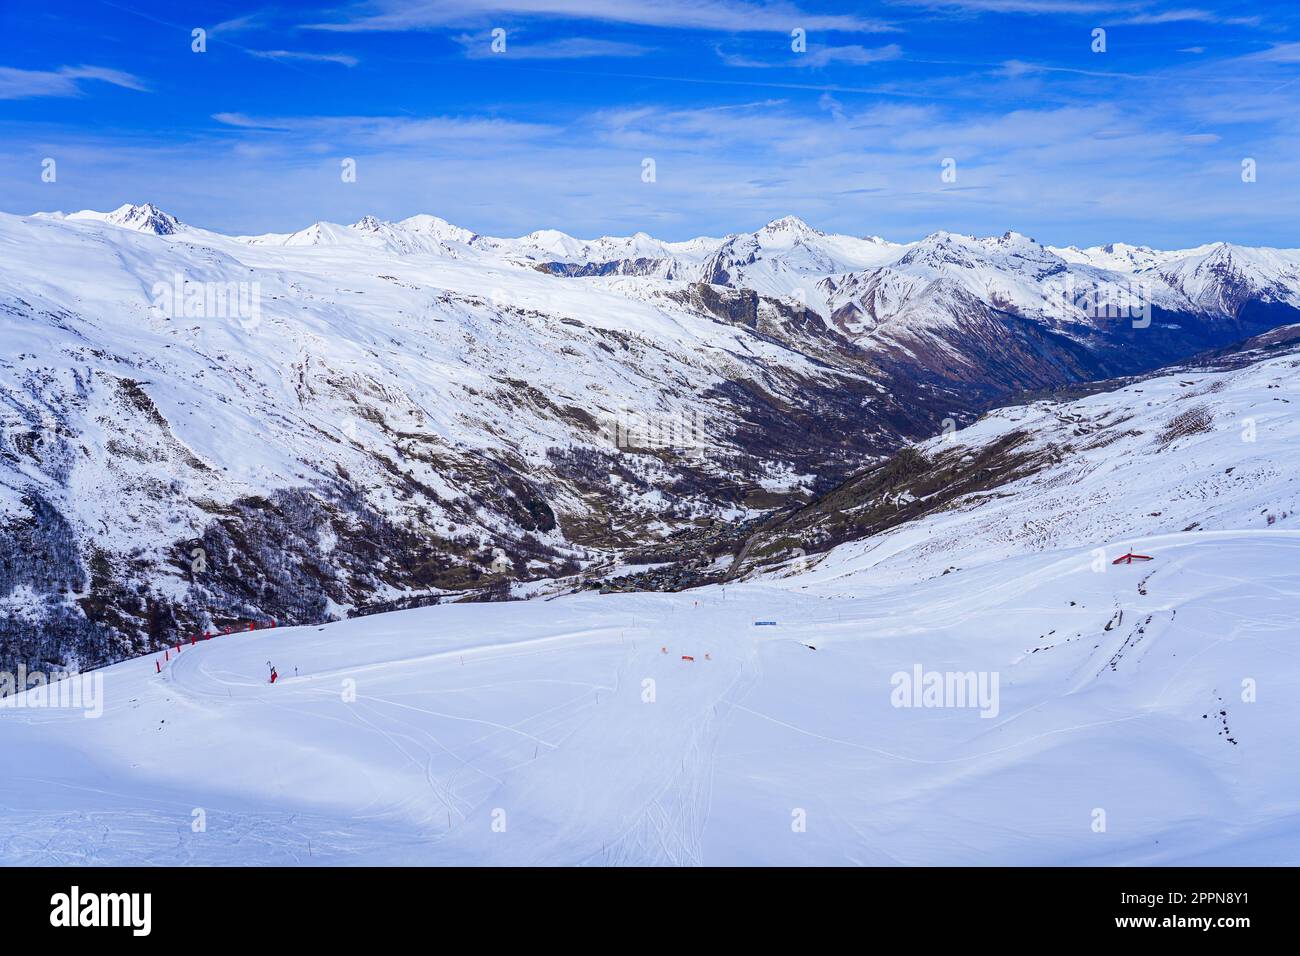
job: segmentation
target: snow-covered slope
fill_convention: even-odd
[[[550,273],[575,278],[633,275],[746,289],[799,304],[831,322],[845,336],[876,354],[929,371],[942,366],[951,380],[968,382],[985,377],[992,358],[986,340],[1028,321],[1030,334],[1044,341],[1041,347],[1022,347],[1014,362],[1016,384],[1041,384],[1081,365],[1103,372],[1132,371],[1133,352],[1146,351],[1160,364],[1294,320],[1300,307],[1300,250],[1256,249],[1217,244],[1166,252],[1120,243],[1086,249],[1048,247],[1012,230],[998,237],[980,238],[939,231],[911,244],[822,233],[796,217],[784,217],[750,233],[733,234],[720,241],[697,240],[689,256],[640,235],[631,240],[583,242],[560,234],[490,241]]]
[[[368,215],[348,226],[325,222],[317,222],[306,228],[290,234],[272,234],[237,238],[251,245],[271,246],[351,246],[368,251],[375,250],[397,256],[419,253],[431,253],[455,257],[479,239],[474,233],[432,215],[417,215],[393,224]]]
[[[905,449],[892,460],[857,475],[825,497],[790,514],[777,516],[756,532],[748,556],[759,564],[785,560],[794,546],[802,552],[793,567],[805,573],[801,580],[904,583],[1030,552],[1111,547],[1128,536],[1146,538],[1222,530],[1243,531],[1300,530],[1300,424],[1293,410],[1300,404],[1300,352],[1292,345],[1271,356],[1268,351],[1248,351],[1132,381],[1120,388],[1065,402],[1046,400],[1000,408],[971,425]]]
[[[1204,252],[1208,247],[1176,251],[1156,250],[1146,246],[1136,246],[1121,242],[1080,249],[1072,246],[1062,248],[1048,247],[1050,251],[1068,262],[1083,264],[1118,272],[1138,273],[1184,257]]]
[[[15,864],[421,864],[425,865],[816,864],[1294,864],[1300,861],[1300,742],[1293,733],[1300,699],[1300,534],[1255,512],[1263,501],[1278,509],[1295,499],[1294,476],[1270,475],[1258,448],[1195,430],[1170,439],[1142,478],[1118,443],[1096,447],[1089,461],[1116,482],[1114,495],[1093,497],[1052,535],[1062,488],[1024,488],[1017,527],[1008,502],[930,516],[868,548],[842,547],[802,574],[674,594],[573,596],[542,602],[436,606],[332,624],[227,635],[154,658],[107,667],[98,694],[82,708],[47,709],[35,690],[0,707],[0,745],[12,763],[0,784],[0,862]],[[1271,400],[1298,398],[1290,363],[1228,379],[1222,398],[1256,414],[1263,430],[1283,425]],[[1132,512],[1141,499],[1199,515],[1208,527],[1147,536],[1162,521]],[[960,440],[979,443],[999,427],[989,419]],[[1131,548],[1152,557],[1148,563],[1110,564]],[[911,690],[933,673],[948,691]],[[1156,386],[1151,408],[1178,403]],[[1037,409],[1045,428],[1062,428],[1059,416]],[[934,575],[947,553],[962,567]],[[1115,410],[1090,399],[1093,415]]]
[[[786,217],[773,221],[755,232],[730,236],[707,261],[699,273],[700,281],[753,289],[768,294],[792,297],[827,315],[827,301],[818,282],[825,277],[852,272],[882,265],[895,259],[906,247],[873,237],[864,239],[823,234],[796,217]]]
[[[1256,249],[1217,243],[1209,248],[1161,265],[1156,271],[1168,286],[1180,293],[1199,310],[1231,315],[1249,302],[1280,303],[1294,307],[1300,304],[1300,255],[1294,250]]]
[[[512,582],[561,576],[620,557],[649,565],[690,558],[711,566],[772,509],[808,499],[949,419],[962,423],[1011,392],[1148,369],[1297,317],[1295,252],[1217,247],[1167,257],[1140,272],[1169,308],[1145,328],[1060,308],[1078,287],[1121,289],[1136,275],[1066,259],[1014,232],[993,240],[939,234],[910,245],[824,234],[791,216],[729,238],[667,243],[643,234],[583,241],[549,230],[518,238],[486,237],[426,214],[394,222],[318,223],[292,234],[232,238],[193,227],[148,204],[99,213],[0,216],[0,332],[9,346],[0,366],[0,652],[8,660],[97,663],[157,645],[173,629],[261,616],[311,623],[374,607],[408,606],[449,594],[504,593]]]
[[[0,363],[0,541],[14,558],[0,566],[0,644],[19,659],[98,662],[144,647],[178,621],[203,626],[257,614],[298,621],[324,620],[354,609],[576,571],[580,564],[625,548],[648,548],[699,522],[744,520],[774,501],[931,427],[939,408],[918,409],[850,344],[827,330],[785,329],[769,304],[754,301],[750,324],[695,309],[665,288],[574,282],[474,252],[473,239],[428,216],[397,225],[318,226],[277,243],[231,239],[198,230],[141,231],[123,221],[0,217],[0,324],[8,348]],[[397,246],[419,235],[429,240],[423,252]]]

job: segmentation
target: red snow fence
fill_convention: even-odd
[[[1112,565],[1125,564],[1130,564],[1134,561],[1148,561],[1153,560],[1153,557],[1130,552],[1119,557],[1112,561]]]
[[[200,636],[196,634],[188,636],[189,646],[195,646],[198,641],[206,641],[215,638],[258,629],[258,622],[252,620],[222,627],[219,633],[214,633],[206,631]],[[179,658],[183,645],[183,640],[178,640],[175,644],[164,648],[164,658],[160,661],[155,659],[156,674],[161,674],[161,662],[169,662],[173,649]],[[269,623],[263,622],[260,626],[263,630],[277,627],[276,619],[269,619]]]
[[[191,638],[192,641],[196,639],[208,640],[214,637],[225,636],[248,631],[254,631],[260,628],[264,630],[277,627],[276,619],[269,619],[269,623],[265,622],[260,624],[256,621],[252,620],[244,622],[240,622],[222,627],[219,633],[204,632],[202,638]]]

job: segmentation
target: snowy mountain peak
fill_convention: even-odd
[[[1147,253],[1153,252],[1149,247],[1143,245],[1135,246],[1125,243],[1108,243],[1102,246],[1101,250],[1109,254],[1127,254],[1136,252]]]
[[[477,234],[471,230],[451,223],[440,217],[428,214],[418,214],[399,221],[397,225],[411,232],[415,232],[436,240],[468,243],[477,238]]]
[[[125,204],[108,214],[107,221],[117,225],[159,235],[169,235],[179,231],[182,225],[177,218],[159,209],[150,202],[139,205]]]
[[[759,230],[759,235],[764,238],[771,238],[792,241],[821,237],[823,234],[798,217],[794,216],[786,216],[771,221]]]
[[[379,246],[394,254],[403,255],[418,252],[450,252],[444,244],[448,242],[468,244],[478,237],[471,231],[454,225],[438,217],[426,214],[419,214],[394,223],[367,214],[348,228],[366,239],[368,244]]]
[[[563,232],[553,229],[545,229],[532,232],[520,238],[518,244],[546,253],[562,257],[578,255],[584,246],[581,241]]]
[[[897,265],[926,265],[939,268],[944,265],[960,265],[966,263],[968,247],[974,241],[969,237],[961,236],[942,230],[931,233],[911,247],[905,254],[898,259]]]
[[[88,210],[70,214],[68,220],[97,221],[125,228],[156,235],[172,235],[181,230],[184,224],[175,217],[159,209],[151,203],[137,204],[127,203],[110,212],[105,213]]]
[[[1035,239],[1018,232],[1008,230],[1002,235],[998,241],[1001,246],[1029,246],[1036,247],[1039,245]]]
[[[337,245],[349,238],[349,229],[331,222],[320,221],[286,237],[280,237],[280,244],[291,246]]]

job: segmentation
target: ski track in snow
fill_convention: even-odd
[[[820,587],[798,577],[673,594],[570,596],[546,602],[450,605],[310,627],[239,633],[186,647],[157,676],[150,657],[105,668],[105,710],[98,720],[70,711],[0,708],[0,741],[15,768],[0,786],[0,861],[11,864],[458,864],[679,865],[767,863],[1296,862],[1300,856],[1297,744],[1281,727],[1295,726],[1300,605],[1300,533],[1261,531],[1167,535],[1136,542],[1157,561],[1091,573],[1088,551],[1032,554],[852,599],[839,570],[826,565]],[[918,664],[931,671],[994,671],[1000,676],[999,713],[989,720],[971,709],[892,707],[890,675]],[[1227,711],[1236,746],[1217,734],[1210,708]],[[1258,702],[1240,701],[1242,678],[1258,680]],[[1090,812],[1107,809],[1108,832],[1092,833]],[[275,685],[263,683],[268,659],[287,677]],[[1060,642],[1026,653],[1051,628]],[[196,807],[206,812],[206,831],[190,828]],[[792,830],[792,813],[807,813],[807,832]],[[1124,610],[1124,626],[1104,631],[1116,608]],[[654,679],[655,702],[642,702],[646,678]],[[345,681],[355,681],[356,701],[344,700]],[[1151,614],[1143,641],[1129,638]]]

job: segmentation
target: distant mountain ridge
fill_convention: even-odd
[[[432,215],[313,224],[294,233],[231,237],[195,227],[148,203],[99,212],[0,217],[0,332],[9,346],[0,366],[0,661],[103,663],[157,644],[178,632],[262,616],[301,623],[438,599],[508,594],[513,586],[617,562],[728,561],[749,528],[777,509],[809,500],[904,445],[966,422],[1011,393],[1147,371],[1300,319],[1300,252],[1216,244],[1171,253],[1126,246],[1055,250],[1014,232],[983,240],[941,231],[911,244],[822,233],[794,216],[725,237],[665,243],[645,233],[584,240],[546,229],[513,239],[485,236]]]

